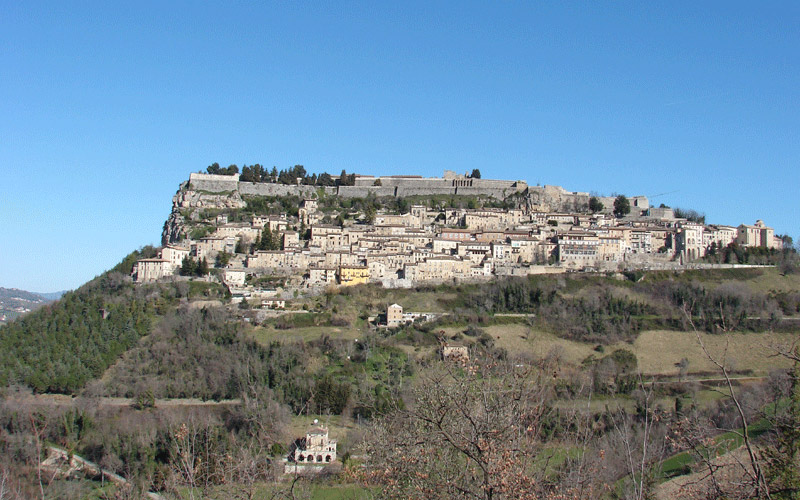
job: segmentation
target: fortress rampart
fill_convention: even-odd
[[[241,195],[273,196],[282,196],[295,195],[301,197],[308,197],[314,194],[317,188],[313,186],[305,185],[291,185],[272,183],[264,183],[238,182],[238,189]]]
[[[324,187],[326,194],[350,198],[373,196],[378,197],[392,196],[397,197],[446,195],[483,196],[502,199],[516,193],[525,194],[528,208],[532,210],[558,211],[587,210],[590,194],[583,192],[570,192],[559,186],[529,186],[525,181],[519,180],[515,181],[486,179],[475,179],[447,172],[443,178],[429,178],[418,176],[357,176],[353,186]],[[276,196],[295,195],[301,197],[312,197],[321,187],[302,185],[292,185],[268,183],[239,182],[239,175],[219,175],[191,173],[189,183],[189,189],[211,193],[224,193],[237,192],[241,195]],[[648,198],[641,196],[631,198],[631,206],[644,210],[649,207]],[[610,212],[613,207],[613,198],[602,198],[606,211]]]
[[[237,191],[239,183],[239,175],[219,175],[211,174],[191,173],[189,183],[190,189],[215,193]]]

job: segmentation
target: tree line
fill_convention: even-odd
[[[240,174],[239,181],[259,183],[274,183],[288,185],[294,185],[298,184],[316,186],[351,186],[355,184],[356,173],[349,174],[343,169],[338,177],[325,172],[319,174],[315,173],[309,174],[302,165],[295,165],[289,168],[279,170],[274,165],[271,170],[259,164],[241,166],[241,172],[237,165],[233,164],[223,168],[216,162],[206,168],[208,174],[233,175]]]

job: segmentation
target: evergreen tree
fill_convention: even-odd
[[[216,267],[225,267],[229,262],[233,255],[225,251],[223,251],[217,254],[216,261]]]
[[[281,241],[280,234],[273,233],[267,224],[264,228],[260,236],[256,240],[255,248],[258,250],[267,250],[272,251],[281,249]]]
[[[262,231],[261,236],[260,234],[260,239],[257,246],[259,250],[271,250],[272,233],[270,228],[268,224],[267,224]]]
[[[631,212],[630,201],[624,195],[620,195],[615,198],[614,204],[614,214],[618,217],[622,217],[626,215]]]
[[[371,204],[366,207],[365,212],[365,221],[367,224],[371,224],[374,222],[376,215],[376,211],[374,205]]]
[[[195,271],[197,276],[202,276],[200,277],[207,275],[209,272],[209,266],[205,257],[204,256],[197,266]]]
[[[592,196],[589,201],[589,209],[592,213],[596,213],[602,211],[604,208],[604,204],[597,197],[593,196]]]
[[[240,177],[240,181],[245,182],[255,182],[253,172],[250,166],[244,165],[242,169]]]
[[[195,274],[196,268],[196,262],[190,256],[184,257],[180,271],[180,275],[185,276],[191,276]]]

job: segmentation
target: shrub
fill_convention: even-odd
[[[138,410],[142,410],[151,408],[155,408],[155,397],[151,389],[146,391],[138,393],[133,399],[131,405],[134,409]]]

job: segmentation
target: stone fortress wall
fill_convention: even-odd
[[[486,196],[498,199],[503,199],[512,194],[519,193],[527,197],[528,208],[536,210],[555,211],[585,210],[588,205],[590,194],[583,192],[570,192],[559,186],[530,186],[523,180],[510,181],[506,180],[474,179],[446,170],[443,178],[429,178],[418,176],[360,176],[356,177],[354,186],[323,187],[327,194],[350,198],[371,196],[382,197],[390,196],[399,197],[445,195]],[[204,192],[215,193],[237,192],[242,195],[276,196],[295,195],[301,197],[311,197],[321,188],[312,186],[263,183],[239,182],[239,175],[219,175],[191,173],[188,189]],[[644,210],[650,207],[647,198],[643,196],[630,198],[632,206]],[[610,212],[613,208],[613,198],[602,197],[605,212]]]
[[[238,182],[238,189],[241,195],[273,196],[282,196],[295,195],[302,198],[312,196],[318,188],[307,185],[289,185],[273,183],[264,183]]]
[[[195,173],[190,173],[189,188],[198,191],[206,191],[212,193],[217,193],[238,191],[239,181],[239,175],[222,175]]]
[[[380,197],[388,196],[403,197],[418,195],[466,195],[487,196],[502,199],[511,194],[525,191],[528,187],[526,181],[514,181],[479,179],[471,179],[460,176],[453,178],[426,178],[414,176],[386,176],[382,177],[358,176],[353,186],[324,187],[326,193],[347,198],[373,196]],[[243,195],[277,196],[286,195],[311,196],[320,188],[312,186],[263,183],[239,182],[239,175],[220,175],[191,173],[188,187],[193,190],[214,193],[232,192],[237,191]]]
[[[480,179],[473,179],[446,170],[443,178],[427,178],[419,176],[384,176],[380,177],[366,176],[360,176],[355,179],[355,186],[343,186],[339,188],[338,194],[345,197],[356,196],[364,196],[369,193],[373,193],[377,196],[393,196],[404,197],[418,195],[466,195],[487,196],[502,199],[516,192],[524,192],[527,187],[526,181],[515,181]],[[381,186],[375,186],[376,181]]]
[[[636,196],[627,198],[629,199],[632,212],[636,210],[644,211],[650,209],[649,201],[646,196]],[[612,213],[614,203],[616,196],[607,197],[601,196],[597,198],[603,205],[602,213]]]

